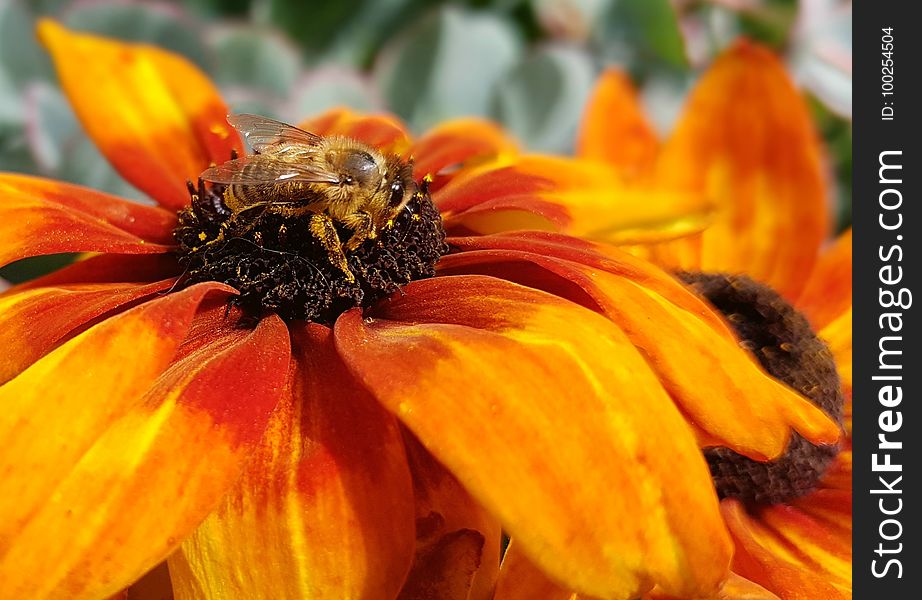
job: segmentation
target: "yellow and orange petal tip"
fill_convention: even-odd
[[[823,152],[807,106],[779,59],[769,50],[753,42],[740,41],[720,55],[697,84],[674,131],[664,145],[655,169],[657,179],[674,188],[699,190],[716,203],[717,210],[713,224],[701,234],[654,249],[653,256],[662,264],[688,270],[705,270],[747,274],[781,292],[790,302],[796,299],[815,263],[818,249],[829,233],[830,217],[829,188],[823,164]]]
[[[43,17],[37,24],[38,37],[50,53],[62,87],[86,131],[113,166],[130,182],[166,207],[177,210],[189,202],[186,180],[194,180],[212,162],[219,163],[230,159],[232,151],[243,152],[241,140],[226,129],[225,118],[228,110],[214,85],[201,70],[184,57],[150,45],[123,42],[91,34],[72,31],[52,20]]]
[[[630,177],[640,175],[652,166],[659,150],[659,142],[656,132],[646,117],[638,100],[636,91],[629,79],[623,72],[615,68],[609,68],[600,77],[585,109],[577,140],[577,154],[582,157],[606,162],[616,167],[622,175]]]

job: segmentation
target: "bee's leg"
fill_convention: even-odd
[[[350,251],[355,249],[368,239],[375,239],[377,235],[376,229],[371,215],[364,211],[351,214],[342,219],[342,223],[347,227],[353,231],[353,235],[344,245],[346,250]]]
[[[327,252],[329,259],[333,265],[339,268],[345,274],[348,281],[355,282],[354,276],[350,270],[340,241],[335,227],[332,220],[328,215],[321,213],[314,213],[310,219],[310,230],[312,234],[321,244]]]

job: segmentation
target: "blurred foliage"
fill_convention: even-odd
[[[605,65],[616,64],[632,74],[654,123],[667,133],[698,73],[737,36],[745,35],[770,45],[787,58],[792,73],[811,98],[820,131],[826,140],[837,186],[840,225],[849,224],[851,155],[851,2],[840,0],[342,0],[335,2],[288,0],[0,0],[0,168],[68,180],[143,201],[143,196],[121,179],[89,142],[57,86],[50,61],[34,39],[33,24],[37,16],[51,16],[74,28],[128,40],[149,42],[183,54],[203,68],[217,83],[233,110],[256,112],[292,122],[339,104],[366,111],[387,110],[399,115],[417,133],[446,118],[474,114],[498,120],[532,150],[570,153],[583,106],[596,76]]]

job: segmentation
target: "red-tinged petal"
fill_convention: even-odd
[[[405,288],[405,295],[382,304],[365,320],[357,310],[341,315],[335,328],[338,349],[349,365],[376,395],[504,526],[539,567],[581,592],[612,598],[633,598],[657,583],[673,591],[696,595],[715,588],[725,575],[730,549],[719,519],[710,478],[690,430],[630,340],[604,317],[548,294],[487,277],[456,276],[414,282]]]
[[[797,300],[796,307],[807,315],[816,330],[821,330],[852,307],[852,229],[845,232],[822,254],[809,278],[806,287]]]
[[[7,382],[63,341],[72,336],[92,321],[127,305],[141,301],[168,289],[175,283],[172,279],[146,285],[128,284],[72,284],[50,287],[40,287],[19,291],[13,290],[0,296],[0,347],[5,348],[0,360],[0,384]]]
[[[829,233],[829,208],[819,139],[812,125],[808,108],[788,77],[781,62],[767,50],[750,42],[739,42],[720,57],[699,82],[673,135],[665,144],[656,168],[657,179],[665,185],[702,192],[718,205],[714,223],[701,235],[658,249],[659,257],[667,264],[687,269],[736,273],[743,272],[783,293],[790,300],[795,300],[812,269],[820,246]]]
[[[849,476],[848,489],[821,488],[802,498],[794,501],[792,505],[802,513],[811,517],[824,528],[847,542],[851,539],[852,531],[852,510],[853,496],[851,488],[851,479]],[[838,485],[836,481],[832,479],[826,479],[823,485]]]
[[[499,570],[501,541],[501,527],[499,521],[472,498],[456,478],[432,457],[409,432],[404,432],[409,463],[413,476],[416,513],[416,533],[418,545],[424,547],[435,545],[423,553],[426,557],[447,555],[458,559],[464,565],[470,565],[473,553],[465,551],[455,554],[453,548],[472,548],[473,537],[460,531],[476,533],[481,542],[476,547],[477,564],[466,584],[469,590],[462,596],[466,600],[489,600],[492,596]],[[439,580],[442,572],[428,573],[426,569],[443,566],[445,562],[418,556],[414,570],[421,581]]]
[[[313,325],[293,328],[293,358],[287,390],[277,408],[261,445],[256,449],[231,493],[169,560],[177,599],[315,599],[395,598],[413,561],[414,543],[412,486],[398,423],[355,380],[337,357],[329,328]]]
[[[346,108],[336,108],[316,117],[301,122],[298,127],[316,134],[326,136],[344,136],[362,141],[383,151],[404,156],[411,148],[411,141],[405,125],[397,117],[387,114],[365,115],[354,112]]]
[[[169,251],[169,246],[144,239],[111,223],[98,211],[94,214],[27,191],[9,187],[0,182],[0,265],[4,265],[19,259],[37,255],[87,251],[132,254],[163,253]],[[146,208],[135,204],[139,210]],[[147,206],[146,210],[156,210]]]
[[[474,580],[482,562],[482,553],[485,540],[479,532],[471,530],[460,530],[442,536],[419,552],[403,588],[398,596],[398,600],[419,600],[423,599],[444,600],[469,600]]]
[[[25,282],[14,287],[14,291],[73,284],[96,283],[133,283],[137,284],[154,283],[165,279],[177,277],[181,272],[176,256],[171,254],[124,255],[116,254],[103,254],[99,255],[85,254],[73,263],[51,273]]]
[[[442,258],[438,270],[445,274],[481,274],[490,275],[560,295],[604,314],[622,329],[645,358],[684,415],[703,433],[702,443],[723,445],[759,460],[777,457],[787,446],[792,428],[816,443],[833,443],[839,439],[839,426],[808,401],[766,374],[749,354],[743,350],[722,320],[679,282],[651,264],[609,247],[605,256],[582,243],[564,245],[564,239],[521,235],[513,236],[490,236],[475,238],[450,238],[449,243],[466,251]],[[701,386],[700,373],[708,373],[708,385]]]
[[[492,164],[505,163],[519,153],[518,144],[500,127],[492,122],[476,118],[462,118],[442,123],[422,136],[413,146],[414,170],[417,180],[429,174],[434,177],[429,189],[433,191],[438,190],[455,177],[488,163]]]
[[[589,597],[570,591],[553,581],[536,566],[529,559],[521,550],[516,540],[512,540],[507,548],[503,558],[501,569],[495,592],[494,600],[532,600],[536,599],[547,600],[591,600]]]
[[[835,600],[851,598],[851,543],[843,545],[834,536],[830,538],[822,526],[794,509],[783,506],[773,507],[772,521],[787,521],[781,531],[762,522],[763,515],[753,516],[736,500],[724,500],[721,506],[729,528],[736,542],[736,551],[733,563],[733,571],[763,586],[785,600]]]
[[[47,355],[0,389],[0,398],[7,416],[0,423],[4,444],[0,457],[0,483],[3,487],[0,529],[0,570],[8,574],[0,578],[0,585],[13,585],[8,572],[16,566],[11,561],[11,547],[20,541],[22,531],[45,505],[54,489],[128,403],[140,396],[170,362],[187,330],[195,311],[206,294],[226,287],[215,284],[195,286],[175,295],[145,304],[93,327]]]
[[[640,187],[629,184],[613,167],[600,163],[576,159],[531,155],[515,159],[512,164],[479,171],[468,177],[457,177],[433,195],[433,199],[442,213],[447,230],[471,231],[481,234],[528,229],[560,232],[575,236],[621,243],[630,243],[673,238],[680,234],[699,230],[707,224],[712,207],[703,196],[656,187]]]
[[[94,328],[37,364],[1,389],[15,391],[18,384],[42,373],[43,390],[33,387],[25,397],[32,400],[28,419],[18,418],[16,436],[32,434],[30,443],[16,445],[32,453],[9,453],[12,465],[4,467],[4,496],[17,516],[4,524],[4,546],[0,567],[0,588],[4,597],[57,598],[99,598],[125,587],[163,559],[196,527],[238,477],[243,462],[259,444],[283,383],[289,357],[287,327],[276,317],[265,318],[253,332],[226,326],[225,337],[177,360],[143,395],[136,390],[113,397],[105,382],[122,380],[130,356],[139,361],[143,349],[137,342],[165,325],[125,328],[129,313],[111,320],[121,343],[80,353],[82,372],[45,374],[45,369],[65,363],[62,350],[77,350],[87,339],[94,340]],[[187,311],[172,310],[159,323],[188,324]],[[176,294],[152,305],[165,307],[168,300],[203,293],[191,287],[188,294]],[[96,388],[90,393],[74,385],[82,380],[95,380]]]
[[[228,110],[215,87],[200,70],[186,59],[153,46],[126,43],[93,35],[73,32],[46,18],[38,26],[39,37],[50,53],[63,88],[87,132],[115,168],[130,182],[165,206],[176,210],[189,203],[186,180],[194,180],[212,162],[220,163],[230,159],[232,150],[242,151],[242,144],[225,119]]]
[[[0,189],[5,197],[10,191],[24,196],[42,199],[49,204],[69,209],[108,224],[116,228],[150,242],[165,244],[173,243],[172,231],[176,224],[176,214],[158,207],[144,205],[81,186],[32,176],[9,173],[0,173]]]
[[[644,173],[652,166],[659,150],[659,142],[655,131],[643,112],[635,90],[627,76],[618,69],[610,68],[602,74],[598,81],[584,113],[577,141],[577,154],[581,157],[603,161],[616,167],[620,173],[630,177]]]

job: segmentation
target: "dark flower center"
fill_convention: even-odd
[[[750,350],[769,374],[799,392],[841,425],[844,400],[837,371],[831,352],[812,330],[806,318],[771,289],[745,276],[701,273],[680,273],[679,277],[705,298],[726,317],[740,339],[742,345]],[[726,448],[708,448],[705,453],[719,496],[736,498],[749,503],[782,503],[804,495],[816,488],[822,475],[833,460],[838,450],[836,446],[815,446],[795,432],[785,453],[775,461],[759,462],[742,456]]]
[[[311,231],[308,215],[272,209],[272,197],[267,197],[264,205],[233,215],[224,202],[225,187],[221,185],[205,186],[200,182],[197,189],[190,184],[191,204],[180,212],[174,235],[179,247],[181,266],[186,270],[181,280],[183,286],[205,281],[218,281],[236,288],[240,293],[233,302],[254,318],[273,312],[288,320],[305,320],[331,325],[341,313],[354,307],[365,307],[393,293],[410,281],[434,276],[436,262],[448,251],[439,211],[424,190],[413,198],[388,226],[353,250],[344,252],[352,278],[331,260],[329,252]],[[336,224],[339,241],[349,240],[353,231]]]

